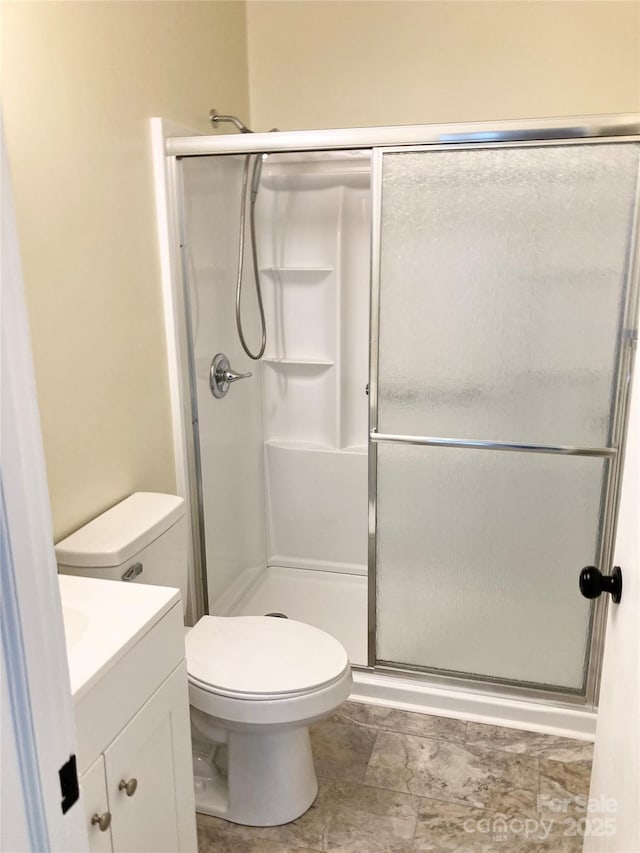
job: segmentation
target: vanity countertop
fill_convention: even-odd
[[[68,575],[58,575],[61,595],[71,687],[74,703],[88,692],[95,683],[110,669],[155,625],[174,607],[182,607],[179,589]]]

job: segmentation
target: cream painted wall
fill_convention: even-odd
[[[245,4],[238,2],[2,2],[2,68],[5,127],[12,169],[31,328],[55,535],[61,537],[133,491],[175,489],[148,123],[149,117],[159,115],[207,133],[209,107],[248,115]]]
[[[480,0],[418,0],[414,2],[371,0],[292,0],[269,2],[249,0],[247,17],[250,66],[251,120],[256,129],[295,129],[419,123],[638,111],[640,107],[640,2],[573,2],[536,0],[532,2]]]

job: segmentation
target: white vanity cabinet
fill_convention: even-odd
[[[185,827],[181,826],[180,811],[188,810],[183,816],[188,825],[193,821],[193,809],[181,802],[180,791],[192,785],[192,779],[184,776],[184,762],[176,761],[176,757],[185,747],[184,733],[188,731],[188,710],[184,702],[185,667],[182,663],[142,707],[80,780],[87,818],[91,853],[100,853],[111,850],[124,853],[170,853],[191,848],[185,846]]]
[[[65,576],[60,576],[78,744],[77,760],[80,779],[81,807],[85,812],[91,853],[193,853],[197,850],[186,664],[184,658],[184,631],[180,595],[173,589]],[[89,612],[87,601],[70,603],[70,592],[95,595],[100,610],[83,625],[79,614]],[[100,589],[85,586],[96,583]]]

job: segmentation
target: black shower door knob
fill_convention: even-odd
[[[622,593],[622,572],[620,567],[616,566],[613,570],[611,575],[603,575],[595,566],[587,566],[580,571],[579,582],[580,590],[583,596],[589,599],[598,598],[603,591],[611,594],[612,600],[616,604],[620,602]]]

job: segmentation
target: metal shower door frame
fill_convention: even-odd
[[[601,596],[592,603],[585,667],[584,689],[578,693],[533,686],[525,683],[469,674],[462,675],[434,668],[409,666],[381,661],[377,658],[377,510],[378,444],[387,443],[437,447],[451,447],[502,452],[519,452],[598,457],[609,461],[605,475],[602,521],[602,535],[599,541],[599,567],[608,572],[612,565],[615,534],[628,415],[628,405],[635,351],[637,347],[638,296],[640,287],[640,174],[636,182],[636,193],[620,339],[617,345],[617,360],[611,414],[610,447],[591,447],[458,439],[436,436],[383,434],[378,432],[379,355],[383,162],[385,154],[502,148],[549,147],[640,142],[640,127],[633,134],[619,135],[594,126],[585,138],[543,135],[533,140],[525,131],[518,140],[518,130],[501,134],[487,134],[487,140],[416,145],[378,146],[372,152],[372,179],[371,288],[370,329],[368,499],[368,668],[431,681],[437,685],[456,688],[475,686],[499,695],[591,706],[597,705],[606,627],[607,597]],[[578,571],[576,566],[576,592]]]

